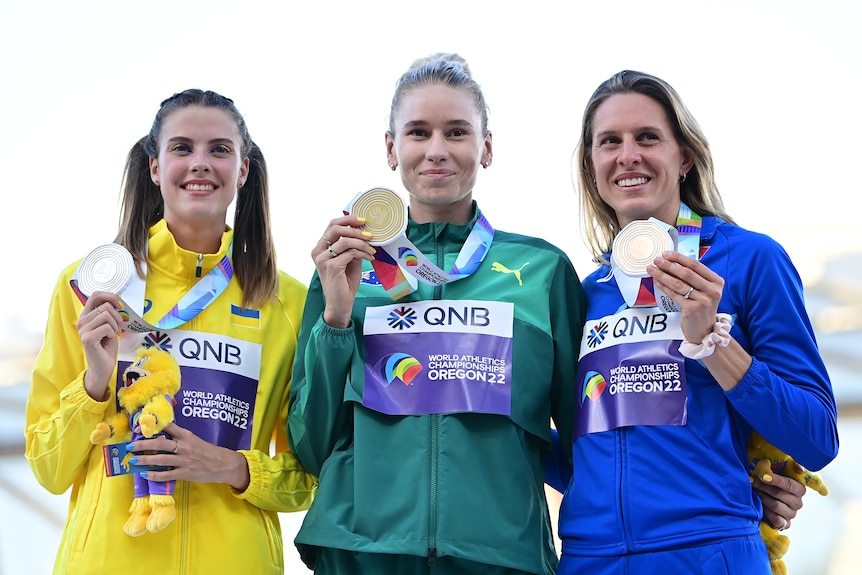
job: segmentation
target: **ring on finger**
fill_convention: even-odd
[[[683,299],[689,299],[694,290],[694,288],[692,287],[690,287],[683,297],[685,298]]]
[[[331,256],[331,257],[335,257],[339,255],[338,253],[337,253],[333,250],[331,244],[328,250]]]
[[[331,243],[325,235],[323,235],[322,238],[326,243],[327,245],[331,247],[332,245],[332,241]]]
[[[177,454],[178,452],[179,446],[179,442],[178,440],[174,440],[176,444],[176,445],[173,451],[172,452],[173,454]]]
[[[788,527],[788,522],[786,518],[782,518],[783,522],[783,526],[782,527],[777,530],[779,531],[783,531],[787,529]]]

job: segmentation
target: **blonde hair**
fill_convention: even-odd
[[[680,185],[680,199],[699,215],[714,215],[734,224],[733,219],[727,214],[715,181],[713,161],[708,142],[699,125],[678,94],[668,83],[654,76],[642,72],[623,70],[601,84],[592,95],[584,111],[580,140],[576,149],[578,173],[577,182],[581,205],[582,229],[588,246],[597,261],[610,250],[614,239],[620,229],[614,209],[603,201],[598,193],[592,164],[593,126],[595,114],[600,105],[615,94],[635,93],[645,95],[656,101],[665,111],[678,144],[692,155],[695,163]]]
[[[438,53],[415,60],[404,74],[398,80],[390,108],[389,129],[390,135],[394,136],[395,132],[394,123],[394,118],[404,95],[419,87],[433,85],[443,85],[466,91],[471,95],[475,107],[481,118],[481,128],[483,137],[488,135],[488,108],[482,91],[477,82],[473,79],[467,62],[458,53]]]

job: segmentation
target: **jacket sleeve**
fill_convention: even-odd
[[[69,267],[62,275],[55,286],[49,310],[43,345],[35,363],[26,409],[25,437],[26,441],[25,455],[38,482],[50,492],[56,494],[64,493],[82,472],[93,449],[102,449],[91,444],[89,436],[114,400],[113,393],[104,403],[92,399],[84,388],[83,378],[86,371],[85,358],[76,325],[82,307],[68,283],[73,267]]]
[[[319,280],[316,273],[310,287],[301,328],[294,367],[295,371],[290,396],[290,412],[288,420],[290,445],[308,471],[319,477],[324,462],[349,424],[348,406],[344,399],[345,387],[350,375],[352,359],[358,351],[353,325],[345,329],[332,328],[323,322],[324,298]]]
[[[276,455],[272,457],[259,450],[240,451],[247,460],[250,477],[249,485],[242,493],[233,489],[235,496],[260,508],[280,512],[292,512],[308,509],[317,490],[317,482],[314,476],[303,467],[288,445],[285,426],[280,423],[274,431]],[[287,401],[284,405],[282,422],[287,420]]]
[[[551,455],[545,460],[544,469],[544,479],[545,483],[556,490],[564,494],[573,475],[573,466],[571,460],[571,441],[562,442],[560,438],[559,431],[555,428],[551,430]]]
[[[273,423],[263,426],[268,436],[259,438],[258,443],[270,444],[270,432],[275,445],[275,455],[271,456],[268,450],[255,449],[239,451],[245,456],[248,465],[250,480],[248,487],[242,492],[232,490],[235,496],[263,509],[280,512],[292,512],[308,509],[318,488],[316,478],[303,467],[289,445],[287,434],[291,381],[294,373],[293,364],[306,294],[306,286],[285,275],[280,279],[281,285],[280,304],[284,312],[287,332],[279,334],[263,345],[278,345],[283,342],[283,353],[275,353],[280,361],[291,362],[286,371],[286,380],[273,382],[275,388],[270,399],[274,413],[268,414],[266,419]]]
[[[564,257],[555,276],[549,303],[551,311],[555,361],[552,390],[551,413],[562,445],[569,448],[555,450],[560,458],[558,465],[563,469],[571,467],[571,439],[573,432],[577,382],[576,383],[577,365],[582,331],[585,322],[586,300],[582,286],[570,261]]]
[[[779,245],[765,236],[757,236],[759,245],[748,245],[746,249],[755,254],[751,269],[731,291],[731,298],[741,298],[731,304],[740,311],[736,328],[743,330],[753,362],[744,378],[727,395],[736,410],[771,443],[810,469],[819,470],[833,460],[838,450],[837,409],[830,380],[817,345],[814,332],[805,308],[802,282],[788,255]],[[733,269],[733,262],[728,262],[728,269]]]

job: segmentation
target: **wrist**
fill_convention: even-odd
[[[236,458],[237,464],[228,482],[230,486],[238,492],[242,493],[247,489],[250,483],[250,473],[246,457],[241,452],[232,452],[236,454],[237,460]]]
[[[694,343],[684,340],[679,347],[680,353],[687,358],[698,360],[712,355],[717,347],[725,347],[729,345],[731,338],[729,334],[732,327],[732,319],[729,314],[719,313],[713,326],[713,330],[706,335],[700,343]]]

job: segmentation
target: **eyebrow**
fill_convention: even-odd
[[[655,132],[664,133],[664,130],[662,128],[655,126],[642,126],[637,128],[636,132]],[[596,138],[602,136],[619,134],[622,131],[618,130],[604,130],[595,134]]]
[[[233,139],[229,138],[216,138],[208,141],[208,144],[212,145],[217,144],[229,144],[233,146],[237,145]],[[166,143],[171,143],[180,142],[185,143],[192,142],[192,138],[190,138],[183,136],[176,136],[168,139]]]
[[[412,121],[405,122],[405,124],[401,127],[405,129],[413,127],[419,127],[424,126],[429,124],[429,122],[425,120],[412,120]],[[455,120],[450,120],[445,123],[446,126],[463,126],[472,127],[472,123],[466,120],[457,119],[453,119]]]

